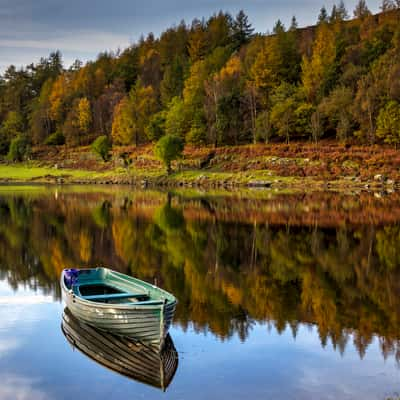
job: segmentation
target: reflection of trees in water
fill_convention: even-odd
[[[353,228],[340,219],[335,226],[320,226],[318,217],[309,225],[292,225],[288,214],[287,224],[270,224],[257,218],[236,222],[217,218],[228,206],[224,201],[211,203],[205,200],[194,203],[158,198],[157,208],[141,199],[88,199],[84,196],[70,195],[56,201],[48,197],[32,199],[20,197],[4,197],[0,199],[0,269],[2,279],[7,278],[14,288],[20,282],[58,295],[58,277],[64,267],[104,264],[158,284],[175,294],[180,301],[175,320],[185,328],[191,323],[197,331],[210,330],[223,339],[236,334],[245,341],[255,321],[266,321],[282,333],[287,327],[296,335],[300,324],[316,324],[323,347],[330,341],[342,354],[349,341],[353,341],[362,357],[376,334],[384,356],[395,354],[400,361],[400,259],[400,225],[358,225]]]

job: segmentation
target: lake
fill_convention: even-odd
[[[3,186],[0,190],[0,394],[1,400],[94,399],[320,399],[395,399],[400,391],[400,193],[285,193],[265,190],[236,192],[202,192],[194,190],[165,192],[132,190],[126,187],[81,187]],[[63,268],[104,265],[161,286],[175,295],[179,301],[170,335],[179,360],[177,370],[165,392],[107,369],[80,351],[66,339],[61,328],[63,308],[58,279]]]

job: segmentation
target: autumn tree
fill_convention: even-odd
[[[119,78],[112,83],[104,88],[103,93],[98,98],[93,100],[93,128],[94,132],[105,135],[111,135],[114,112],[118,104],[126,94],[125,92],[124,83]]]
[[[57,130],[62,130],[62,133],[65,137],[66,144],[69,146],[77,146],[83,144],[82,137],[79,121],[79,104],[80,100],[78,98],[73,101],[65,118],[63,123],[62,128],[58,127]]]
[[[150,48],[139,60],[139,82],[145,87],[152,87],[152,91],[158,92],[162,78],[161,64],[160,55],[158,51],[154,48]]]
[[[63,121],[67,112],[69,100],[69,95],[70,91],[68,76],[64,73],[59,76],[55,81],[52,87],[49,97],[50,106],[49,113],[51,120],[60,125]]]
[[[88,134],[90,128],[92,123],[92,117],[91,106],[89,100],[85,97],[81,99],[80,98],[78,105],[78,118],[80,131],[84,134]]]
[[[131,90],[128,96],[122,99],[115,110],[112,131],[112,136],[116,144],[130,144],[134,143],[137,146],[141,142],[146,141],[146,128],[149,122],[151,116],[157,109],[157,105],[155,93],[151,86],[144,86],[139,80],[136,85]]]
[[[376,133],[377,137],[381,138],[385,143],[394,144],[396,147],[400,142],[400,104],[395,101],[389,101],[380,111],[377,120],[377,128]]]
[[[238,139],[240,120],[240,95],[243,83],[241,60],[237,57],[232,57],[223,68],[205,83],[206,95],[206,114],[212,137],[212,142],[216,145],[227,140],[233,143],[237,143]]]
[[[210,51],[214,50],[218,47],[223,47],[228,45],[231,43],[233,22],[230,14],[221,11],[217,14],[214,14],[207,22],[207,41]]]
[[[135,122],[134,120],[131,102],[130,102],[128,97],[126,95],[116,106],[114,112],[114,116],[112,126],[112,134],[113,142],[118,145],[125,145],[133,143],[134,136]]]
[[[302,63],[302,82],[309,101],[315,101],[324,94],[326,93],[336,71],[336,66],[335,62],[336,56],[335,33],[327,24],[323,24],[317,27],[316,39],[313,46],[313,50],[311,58],[304,56]]]
[[[187,46],[190,60],[192,65],[196,62],[204,58],[206,54],[207,50],[207,36],[206,27],[204,26],[204,22],[197,20],[193,20],[191,28],[189,32],[188,42]]]

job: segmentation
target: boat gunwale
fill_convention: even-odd
[[[161,288],[141,280],[103,267],[98,267],[94,268],[87,268],[77,269],[80,271],[87,270],[100,269],[104,270],[109,274],[115,275],[120,279],[126,280],[129,285],[129,280],[133,280],[137,285],[145,287],[147,286],[152,289],[160,292],[168,297],[167,302],[155,305],[145,304],[125,303],[107,303],[95,302],[76,295],[73,291],[66,286],[65,279],[65,268],[61,274],[60,282],[63,292],[74,302],[92,308],[110,309],[139,311],[156,310],[163,310],[174,305],[175,307],[178,302],[175,296]]]

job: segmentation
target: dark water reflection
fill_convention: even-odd
[[[262,341],[270,340],[281,350],[277,359],[244,365],[255,381],[246,393],[253,391],[253,399],[269,394],[279,398],[384,398],[400,388],[400,196],[396,193],[386,196],[369,194],[273,194],[260,192],[206,195],[193,192],[189,193],[131,192],[126,189],[101,190],[45,189],[32,188],[19,191],[8,189],[0,192],[0,278],[13,288],[23,285],[32,291],[60,299],[58,280],[61,270],[66,267],[105,265],[159,285],[174,293],[180,302],[175,317],[175,335],[195,347],[196,333],[203,332],[238,351],[240,341],[250,354],[262,328]],[[340,357],[335,362],[335,368],[357,368],[361,374],[347,384],[353,391],[340,390],[330,377],[296,388],[297,392],[285,392],[286,378],[282,376],[264,388],[265,378],[256,379],[261,370],[278,369],[277,360],[284,360],[287,349],[297,341],[317,358],[314,362],[306,361],[300,353],[289,356],[305,367],[309,363],[318,370],[323,370],[324,361],[319,360],[325,350]],[[189,384],[175,398],[196,398]],[[368,351],[381,353],[372,363],[364,359]],[[374,392],[367,389],[368,377],[374,377]],[[357,397],[360,385],[366,389],[366,395]],[[359,354],[357,363],[351,355],[354,350]],[[222,393],[230,393],[221,382]],[[236,357],[225,353],[223,360]]]

